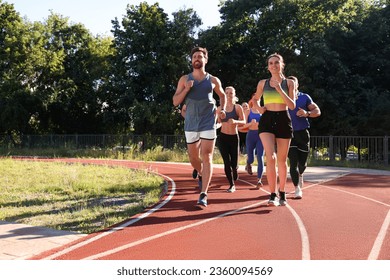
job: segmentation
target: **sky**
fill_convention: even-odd
[[[70,23],[81,23],[95,35],[111,35],[110,31],[112,27],[111,21],[117,17],[120,21],[126,12],[126,8],[128,4],[133,5],[137,5],[141,2],[145,1],[151,5],[158,2],[160,6],[169,16],[181,8],[193,8],[202,20],[203,23],[202,28],[206,28],[217,25],[220,21],[219,7],[218,6],[219,0],[146,0],[142,1],[138,0],[3,0],[4,3],[14,4],[15,11],[19,12],[21,17],[25,17],[30,21],[38,21],[42,22],[46,20],[52,10],[55,13],[69,18]]]

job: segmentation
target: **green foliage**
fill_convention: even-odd
[[[101,133],[173,134],[182,132],[182,119],[171,103],[179,77],[191,71],[188,54],[193,46],[200,45],[207,47],[209,52],[207,71],[221,79],[223,86],[234,85],[241,101],[247,101],[255,90],[258,81],[269,76],[266,66],[266,56],[275,52],[282,54],[286,63],[285,74],[299,77],[301,91],[309,93],[322,110],[322,117],[312,120],[312,135],[388,135],[389,123],[382,120],[390,118],[388,110],[390,103],[389,80],[389,1],[358,0],[227,0],[220,3],[221,24],[205,30],[198,29],[202,22],[194,9],[181,9],[173,13],[171,19],[158,4],[149,5],[146,1],[135,5],[128,5],[123,18],[113,20],[112,37],[93,37],[82,24],[70,24],[68,18],[51,12],[45,22],[31,22],[21,18],[12,5],[0,0],[0,133],[13,136],[25,134],[72,133],[84,134]]]

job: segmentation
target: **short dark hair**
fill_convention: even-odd
[[[199,51],[203,53],[205,56],[205,58],[208,58],[208,52],[206,48],[200,47],[194,47],[191,51],[191,58],[195,52],[199,52]]]

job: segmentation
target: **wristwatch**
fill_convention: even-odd
[[[310,117],[311,113],[310,111],[307,111],[307,117]]]

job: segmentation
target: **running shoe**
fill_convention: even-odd
[[[203,192],[202,192],[199,197],[199,199],[197,203],[197,205],[205,207],[207,207],[207,194]]]
[[[238,178],[238,166],[237,168],[233,168],[232,172],[233,174],[233,179],[235,182]]]
[[[287,205],[287,201],[286,194],[287,193],[279,191],[280,198],[279,199],[279,203],[281,206],[285,206]]]
[[[196,179],[198,175],[198,171],[195,169],[193,169],[192,176],[193,179]]]
[[[250,165],[248,162],[245,168],[245,169],[249,175],[252,175],[253,174],[252,169],[251,163]]]
[[[263,187],[263,185],[261,179],[259,179],[257,183],[256,188],[259,189]]]
[[[232,187],[231,185],[227,191],[228,192],[232,193],[236,191],[235,185],[232,185]]]
[[[297,199],[301,199],[303,194],[302,193],[301,187],[298,185],[299,186],[295,186],[295,196],[293,196]]]
[[[271,193],[270,198],[268,202],[268,206],[279,206],[278,197],[277,199],[276,193]]]

